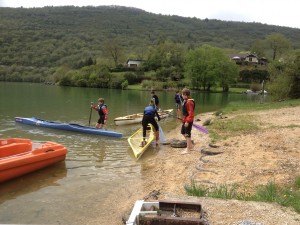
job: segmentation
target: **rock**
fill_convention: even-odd
[[[170,147],[177,148],[186,148],[187,146],[186,140],[175,140],[173,141],[172,141],[170,145],[172,146]]]

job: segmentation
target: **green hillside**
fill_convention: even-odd
[[[254,42],[274,32],[281,33],[292,42],[294,48],[300,48],[300,29],[267,25],[259,23],[250,23],[213,20],[160,15],[149,13],[140,9],[116,6],[82,7],[68,6],[64,7],[24,8],[0,8],[1,19],[0,24],[0,76],[22,70],[25,73],[39,74],[45,76],[53,73],[54,69],[63,65],[71,66],[90,57],[98,62],[108,60],[105,54],[105,46],[111,41],[117,41],[124,51],[124,61],[130,57],[145,59],[149,47],[165,40],[170,40],[176,43],[181,43],[187,48],[193,48],[205,44],[228,49],[232,52],[249,51]]]

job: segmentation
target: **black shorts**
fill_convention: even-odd
[[[191,123],[189,123],[188,127],[185,127],[183,122],[181,129],[181,134],[185,136],[186,137],[191,137],[191,133],[193,122]]]
[[[145,115],[144,114],[142,122],[143,130],[143,135],[144,139],[146,136],[146,132],[148,124],[152,124],[156,132],[157,131],[158,131],[159,128],[157,123],[154,117],[153,116],[149,116]]]
[[[148,124],[152,124],[156,132],[157,131],[158,131],[159,128],[157,123],[154,117],[145,115],[146,116],[143,116],[142,124],[144,128],[146,128]]]
[[[98,124],[104,124],[105,116],[100,116],[100,118],[98,120]]]

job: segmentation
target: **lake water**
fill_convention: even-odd
[[[99,214],[103,214],[103,218],[110,212],[106,204],[102,205],[98,202],[109,202],[112,191],[129,181],[140,181],[146,174],[143,167],[143,162],[157,153],[155,149],[151,147],[144,154],[140,160],[136,161],[127,142],[127,138],[140,127],[140,125],[120,126],[115,126],[112,120],[116,117],[141,112],[150,100],[150,91],[96,89],[86,88],[62,87],[39,84],[17,83],[10,83],[0,82],[0,138],[28,138],[38,142],[51,141],[65,145],[68,150],[66,161],[4,183],[0,184],[0,224],[12,223],[17,224],[85,224],[79,218],[92,218]],[[109,110],[109,120],[104,128],[123,133],[123,138],[115,138],[62,131],[16,124],[13,117],[36,117],[48,120],[77,123],[83,125],[88,125],[90,113],[90,102],[97,102],[98,97],[104,97]],[[252,101],[253,99],[246,95],[236,94],[212,94],[193,92],[192,96],[196,102],[196,114],[218,110],[232,101]],[[164,109],[175,108],[174,99],[175,92],[158,92],[156,93],[160,99],[160,106]],[[161,121],[160,124],[165,134],[180,123],[174,116]],[[92,127],[98,119],[96,111],[92,111]],[[99,224],[109,224],[109,221],[103,221]],[[163,145],[158,149],[163,151]],[[96,201],[97,210],[94,209]]]

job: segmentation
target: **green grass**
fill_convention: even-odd
[[[228,113],[238,111],[244,111],[246,110],[252,112],[250,111],[264,110],[273,109],[277,109],[287,107],[292,107],[299,106],[300,104],[300,99],[292,99],[294,100],[289,100],[278,102],[270,102],[261,104],[257,102],[240,101],[236,102],[231,102],[222,110],[225,114]]]
[[[255,123],[253,117],[249,116],[241,115],[242,116],[237,116],[232,118],[222,119],[218,119],[218,117],[208,124],[209,128],[209,135],[213,143],[221,139],[227,139],[227,138],[236,136],[242,134],[254,133],[255,132],[259,129],[258,125]]]
[[[259,125],[255,121],[255,117],[246,114],[234,116],[229,115],[236,111],[245,112],[251,112],[260,110],[277,109],[287,107],[294,107],[300,105],[300,99],[296,100],[290,100],[279,102],[274,102],[270,103],[260,104],[253,102],[231,102],[228,106],[223,109],[216,112],[215,114],[215,118],[204,121],[203,125],[209,127],[209,134],[212,141],[214,143],[221,139],[225,139],[242,134],[246,134],[253,133],[259,130]],[[299,127],[296,125],[290,125],[287,127]],[[228,116],[229,118],[224,119],[220,119],[221,117],[224,118]]]
[[[235,199],[248,201],[271,202],[275,202],[283,206],[294,208],[296,212],[300,213],[300,176],[295,178],[294,184],[281,186],[277,185],[273,182],[270,182],[263,186],[256,187],[255,193],[253,194],[242,192],[238,192],[238,184],[230,185],[223,185],[211,187],[207,187],[203,185],[199,185],[193,181],[184,187],[188,195],[209,197],[227,199]],[[215,114],[215,118],[205,124],[209,127],[211,142],[216,142],[217,140],[246,133],[254,133],[260,128],[255,122],[255,118],[246,114],[244,115],[238,115],[232,118],[220,119],[220,112],[223,118],[230,112],[240,110],[240,111],[244,110],[248,112],[260,110],[277,109],[287,107],[294,107],[300,105],[300,99],[295,100],[291,100],[261,104],[245,102],[232,102],[225,108]],[[296,125],[289,125],[288,127],[299,127]]]
[[[256,191],[255,194],[242,193],[238,192],[238,184],[230,185],[224,185],[216,186],[208,188],[203,185],[197,185],[193,180],[189,185],[185,185],[185,190],[188,195],[202,197],[210,197],[224,199],[234,199],[247,201],[268,202],[275,202],[283,206],[290,207],[294,208],[296,212],[300,213],[300,177],[297,177],[293,185],[287,186],[289,185],[280,186],[275,184],[275,182],[270,182],[266,185],[256,187]]]
[[[133,85],[128,85],[127,89],[130,90],[143,90],[142,86],[140,85],[142,84],[137,84]]]

